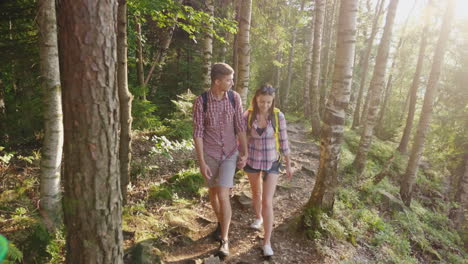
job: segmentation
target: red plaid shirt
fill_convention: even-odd
[[[202,96],[198,96],[193,107],[193,138],[203,138],[203,152],[212,157],[218,160],[229,157],[238,149],[235,131],[240,132],[245,132],[246,130],[242,112],[242,104],[240,96],[237,92],[234,92],[235,106],[235,110],[228,97],[227,92],[224,93],[223,98],[219,100],[214,97],[210,89],[207,98],[207,109],[205,113],[203,110],[203,100]]]

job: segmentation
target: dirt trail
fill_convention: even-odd
[[[251,207],[250,188],[246,176],[237,178],[231,201],[233,212],[232,221],[229,235],[231,255],[223,263],[262,263],[266,261],[270,263],[324,263],[315,252],[312,242],[300,238],[288,229],[290,222],[298,215],[310,196],[315,179],[315,173],[318,167],[319,147],[305,137],[305,131],[302,125],[298,123],[289,124],[288,131],[292,153],[292,164],[295,172],[293,177],[290,181],[284,176],[280,177],[274,200],[274,207],[275,217],[272,244],[275,256],[267,261],[262,257],[261,244],[263,232],[258,231],[248,228],[254,217]],[[208,201],[205,201],[194,209],[197,213],[201,222],[205,222],[203,229],[199,231],[199,238],[190,243],[184,243],[179,246],[174,246],[172,251],[165,255],[164,262],[169,263],[204,263],[218,263],[217,258],[213,257],[218,245],[209,235],[215,228],[215,218],[212,212]]]

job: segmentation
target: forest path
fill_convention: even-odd
[[[312,191],[319,162],[319,147],[314,143],[306,138],[306,131],[301,123],[291,123],[288,127],[288,133],[290,145],[292,152],[292,163],[294,171],[293,179],[288,180],[284,174],[280,178],[274,198],[274,208],[275,218],[271,245],[276,255],[269,259],[265,259],[262,255],[261,242],[262,244],[263,231],[257,231],[248,227],[255,217],[251,208],[250,187],[246,175],[236,179],[236,183],[231,200],[233,214],[229,233],[230,255],[223,263],[262,263],[266,261],[270,263],[324,263],[315,252],[313,243],[296,234],[289,228],[291,223],[301,212],[304,205],[308,200]],[[165,263],[219,263],[218,258],[213,256],[216,252],[218,245],[209,235],[216,227],[215,217],[207,200],[195,208],[200,219],[205,219],[207,228],[200,232],[200,238],[191,243],[173,247],[172,251],[166,253],[164,259]]]

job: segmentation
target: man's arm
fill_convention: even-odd
[[[200,171],[203,177],[207,179],[210,179],[212,175],[211,171],[207,165],[204,159],[203,148],[203,139],[198,137],[196,138],[194,138],[195,147],[200,168]]]
[[[248,154],[247,145],[247,141],[246,132],[244,131],[238,133],[238,137],[240,144],[240,151],[239,155],[238,168],[243,168],[245,165],[247,160]]]

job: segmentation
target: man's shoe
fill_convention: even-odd
[[[274,255],[274,253],[271,247],[271,245],[264,245],[263,248],[263,255],[266,257],[270,257]]]
[[[225,240],[221,240],[220,242],[220,246],[218,252],[219,250],[219,255],[223,256],[221,257],[225,257],[229,256],[229,250],[228,241]]]
[[[216,228],[214,232],[213,231],[212,236],[215,240],[215,241],[219,241],[219,243],[222,239],[221,236],[221,228],[220,223],[218,223]]]
[[[261,217],[260,219],[256,219],[250,226],[251,228],[259,230],[261,229],[263,223],[263,219]]]

